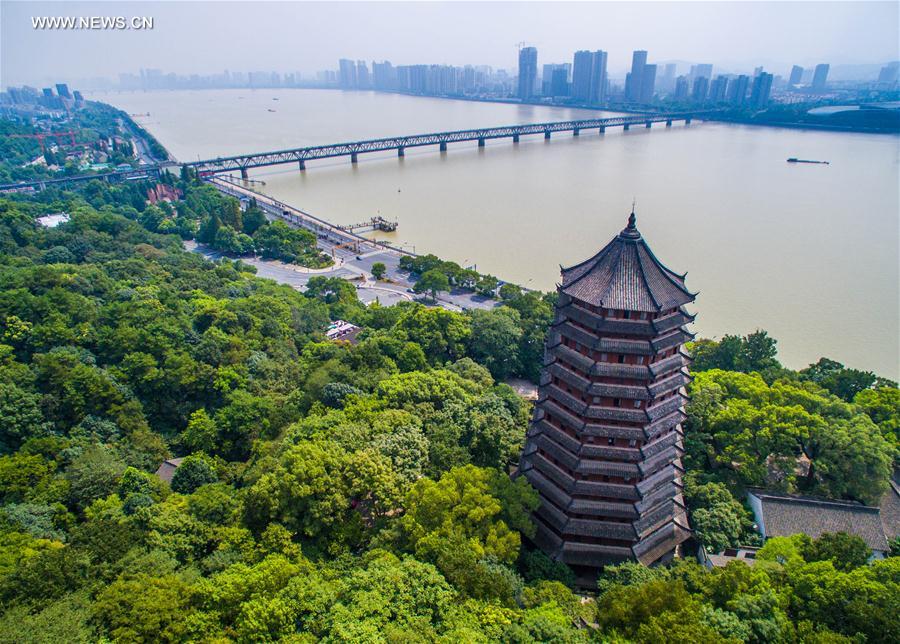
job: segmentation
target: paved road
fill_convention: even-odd
[[[254,265],[257,269],[257,274],[303,290],[310,278],[317,275],[341,278],[356,282],[358,298],[367,304],[377,301],[383,305],[389,306],[405,300],[417,300],[430,305],[430,300],[412,292],[413,282],[409,273],[399,268],[401,252],[355,236],[350,236],[344,231],[322,220],[235,183],[217,178],[210,183],[225,192],[255,198],[269,219],[280,219],[289,225],[313,230],[317,233],[319,249],[335,259],[335,265],[328,269],[307,269],[272,260],[264,260],[257,258],[240,258],[246,263]],[[490,309],[498,305],[497,301],[468,292],[452,292],[439,294],[437,304],[449,310]],[[186,247],[213,259],[223,256],[219,252],[194,242],[185,242]],[[372,267],[377,262],[384,263],[387,268],[384,281],[376,281],[372,275]],[[345,247],[348,242],[356,242],[357,248]]]

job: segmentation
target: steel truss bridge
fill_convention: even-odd
[[[297,163],[301,170],[306,170],[306,161],[346,156],[355,164],[360,154],[395,150],[398,156],[403,157],[406,148],[437,145],[441,151],[447,151],[447,144],[471,141],[477,141],[479,147],[484,147],[487,140],[509,138],[516,144],[522,136],[542,134],[548,140],[553,132],[571,132],[577,137],[582,130],[597,130],[600,134],[610,127],[621,127],[626,131],[632,126],[651,127],[653,123],[665,123],[667,127],[677,120],[689,124],[696,113],[661,113],[621,116],[604,118],[527,124],[392,137],[233,156],[182,163],[172,161],[156,164],[149,164],[136,169],[1,185],[0,192],[36,191],[53,186],[60,187],[93,180],[122,181],[141,179],[149,176],[158,177],[160,172],[167,168],[185,166],[194,169],[200,177],[207,177],[221,173],[239,171],[243,179],[248,179],[248,169],[293,163]]]
[[[201,177],[224,172],[240,171],[242,178],[248,178],[248,169],[293,163],[298,163],[300,169],[305,169],[305,161],[346,156],[350,157],[352,163],[357,163],[359,154],[397,150],[397,155],[402,157],[406,148],[437,145],[441,151],[446,151],[449,143],[477,141],[480,148],[490,139],[510,138],[517,143],[521,136],[543,134],[546,140],[555,132],[571,132],[577,136],[583,130],[597,130],[602,134],[608,127],[623,127],[626,131],[632,126],[644,126],[648,128],[654,123],[665,122],[668,127],[675,121],[691,122],[692,115],[685,113],[673,114],[648,114],[605,118],[504,126],[491,128],[452,131],[375,139],[225,157],[181,164],[196,170]]]

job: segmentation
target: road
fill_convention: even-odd
[[[403,252],[348,232],[300,210],[230,181],[217,177],[209,182],[228,195],[254,199],[270,220],[279,219],[291,226],[304,228],[317,234],[319,248],[335,260],[334,266],[324,269],[309,269],[273,260],[265,260],[255,257],[240,257],[242,261],[256,267],[258,276],[268,278],[303,291],[310,278],[315,276],[336,277],[356,283],[358,299],[367,305],[377,301],[382,305],[389,306],[405,300],[416,300],[428,305],[434,304],[430,300],[412,292],[413,280],[410,274],[398,267]],[[439,293],[437,305],[450,310],[491,309],[498,305],[497,301],[466,291]],[[213,259],[224,256],[220,252],[192,241],[184,242],[187,249]],[[385,264],[386,272],[383,280],[374,280],[371,267],[377,262]]]

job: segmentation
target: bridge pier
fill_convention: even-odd
[[[443,142],[440,142],[439,149],[441,152],[446,152],[447,150],[447,144],[445,141],[441,141]]]
[[[483,138],[479,138],[478,141],[478,147],[481,148],[485,147],[485,139]]]
[[[626,123],[623,126],[623,131],[628,131],[630,126],[628,125],[630,124]]]
[[[513,143],[519,143],[519,134],[514,134],[512,138]]]
[[[647,121],[645,125],[646,128],[649,129],[652,127],[652,123],[651,121]]]
[[[672,125],[672,120],[670,119],[666,121],[666,127],[671,127]]]
[[[684,121],[685,123],[685,125],[689,125],[691,122],[691,117],[686,117]]]
[[[604,126],[600,126],[598,132],[600,134],[604,134],[606,130],[606,127]]]
[[[545,140],[549,140],[551,137],[551,133],[549,130],[545,130],[544,133],[544,138]]]
[[[298,164],[301,171],[305,171],[306,170],[305,161],[306,160],[299,160]]]
[[[580,135],[580,131],[578,128],[574,128],[573,132],[573,136],[578,136]]]
[[[241,177],[244,181],[248,179],[248,172],[246,168],[242,167],[240,170]]]
[[[397,155],[400,159],[401,158],[405,156],[405,151],[403,147],[402,146],[397,148]]]
[[[351,152],[351,163],[353,164],[357,164],[358,162],[358,154],[355,152]]]

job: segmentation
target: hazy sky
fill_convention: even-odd
[[[601,2],[555,3],[541,2],[367,3],[345,2],[21,2],[0,0],[1,53],[0,82],[5,86],[25,83],[41,85],[52,79],[111,77],[145,67],[180,73],[265,70],[311,72],[336,68],[338,58],[391,60],[394,64],[427,63],[484,64],[511,69],[516,67],[516,43],[524,41],[539,48],[539,63],[570,62],[575,49],[607,49],[611,74],[618,75],[629,64],[632,49],[648,49],[650,61],[710,62],[721,71],[742,71],[760,64],[776,74],[784,74],[791,63],[810,65],[820,62],[836,64],[882,63],[900,58],[900,2]],[[145,16],[154,18],[153,31],[37,30],[31,26],[34,16]]]

